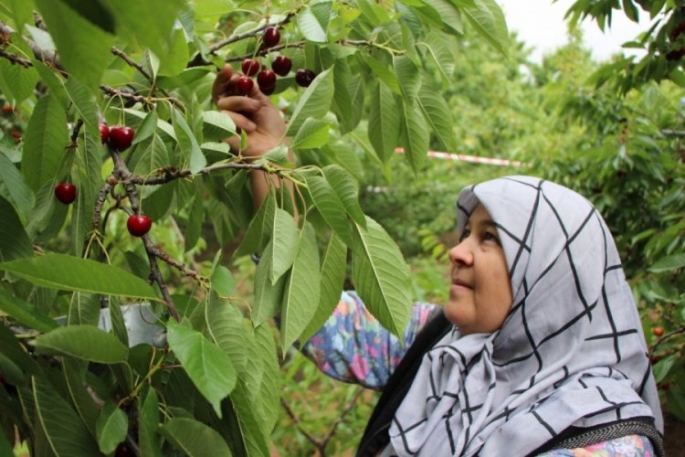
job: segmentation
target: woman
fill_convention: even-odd
[[[567,188],[535,178],[518,176],[498,179],[464,189],[457,202],[459,244],[450,251],[452,270],[449,301],[415,338],[406,354],[387,358],[386,352],[397,352],[396,344],[379,330],[384,349],[374,353],[364,344],[342,345],[337,353],[321,358],[321,347],[328,347],[337,336],[336,316],[303,348],[325,369],[332,365],[326,357],[349,360],[348,366],[358,365],[361,356],[367,365],[384,366],[394,374],[379,381],[385,388],[362,439],[358,455],[392,455],[527,456],[561,448],[556,455],[576,455],[569,450],[613,445],[616,438],[636,455],[652,455],[652,444],[661,456],[662,416],[639,317],[613,239],[601,216],[587,200]],[[232,77],[226,68],[215,86],[218,103],[249,135],[258,131],[257,114],[273,108],[257,90],[252,96],[261,104],[254,109],[235,97],[219,97],[222,85]],[[352,331],[364,335],[364,310],[356,312]],[[418,328],[421,318],[412,320]]]

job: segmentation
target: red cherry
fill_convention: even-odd
[[[57,199],[62,203],[68,205],[74,202],[76,198],[77,189],[75,185],[71,183],[60,183],[54,188],[54,193]]]
[[[267,27],[264,32],[263,37],[263,43],[265,47],[272,47],[278,44],[280,40],[280,31],[275,27]]]
[[[296,73],[296,82],[299,86],[304,87],[309,87],[309,86],[315,78],[316,74],[312,70],[306,69],[299,69]]]
[[[664,332],[664,328],[659,326],[652,328],[652,330],[653,334],[657,337],[659,337],[663,336]]]
[[[244,95],[248,95],[252,90],[254,84],[252,79],[247,76],[243,75],[237,79],[236,84],[237,89],[240,94]]]
[[[268,87],[275,87],[276,79],[276,74],[272,70],[264,69],[258,73],[257,77],[257,81],[259,85],[260,89]]]
[[[270,95],[274,93],[275,89],[275,85],[272,86],[260,87],[260,91],[265,95]]]
[[[11,105],[7,104],[2,107],[2,110],[4,114],[12,114],[13,112],[13,108]]]
[[[144,214],[133,214],[128,217],[127,223],[127,228],[130,234],[137,237],[141,237],[149,232],[152,224],[150,217]]]
[[[250,58],[245,58],[242,62],[242,71],[245,75],[250,76],[254,76],[260,70],[260,65],[258,61]]]
[[[102,122],[100,123],[99,124],[99,130],[102,143],[103,144],[107,143],[107,142],[109,138],[110,130],[107,124],[103,122]]]
[[[123,151],[127,149],[131,146],[133,139],[135,135],[135,131],[131,127],[123,126],[114,126],[109,129],[109,143],[112,148],[117,151]]]
[[[290,71],[292,67],[292,60],[285,56],[279,55],[273,60],[272,64],[272,68],[275,73],[280,76],[286,76]]]
[[[114,176],[109,176],[106,181],[109,186],[113,187],[117,185],[118,181]]]

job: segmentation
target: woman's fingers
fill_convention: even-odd
[[[222,112],[228,115],[232,119],[236,126],[244,131],[249,134],[257,129],[257,125],[252,121],[244,115],[238,112],[233,111],[229,110],[222,110]]]
[[[217,107],[221,110],[236,112],[240,112],[248,114],[252,114],[258,111],[263,105],[257,100],[244,96],[221,96],[216,102]]]
[[[212,100],[216,103],[220,97],[228,93],[230,82],[233,75],[233,71],[230,65],[226,64],[218,73],[214,81],[212,89]]]

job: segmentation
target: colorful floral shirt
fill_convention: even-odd
[[[410,322],[404,332],[404,341],[401,342],[381,325],[368,311],[356,293],[349,291],[343,293],[336,309],[326,323],[300,350],[317,365],[319,369],[332,378],[347,382],[356,383],[375,390],[381,390],[415,338],[418,333],[437,310],[437,305],[422,303],[415,304],[412,309]],[[555,450],[538,455],[537,457],[652,457],[656,455],[650,440],[644,436],[632,435],[595,444],[584,448]]]

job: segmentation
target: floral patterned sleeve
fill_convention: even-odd
[[[656,454],[649,438],[639,435],[631,435],[620,438],[602,442],[582,448],[570,449],[560,449],[540,454],[536,457],[654,457]]]
[[[342,381],[360,384],[368,388],[379,390],[383,387],[419,331],[437,308],[437,305],[416,303],[412,309],[411,320],[404,333],[404,342],[400,343],[397,338],[384,328],[380,324],[368,311],[359,297],[353,292],[343,292],[340,302],[332,315],[325,324],[301,349],[305,356],[312,360],[325,374]]]

